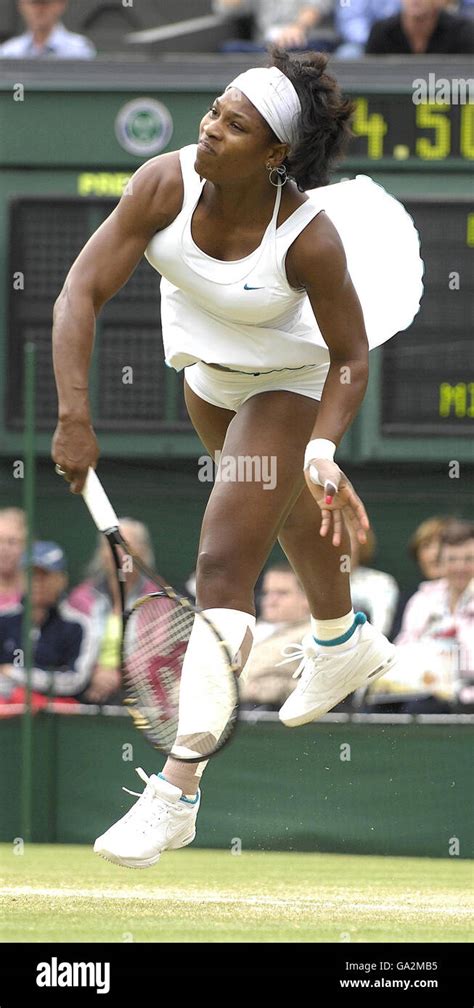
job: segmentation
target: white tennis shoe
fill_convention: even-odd
[[[146,784],[146,788],[137,801],[127,813],[94,842],[94,852],[111,862],[132,868],[144,868],[155,864],[164,850],[178,849],[191,843],[195,836],[195,825],[200,803],[200,791],[196,803],[181,801],[182,793],[180,789],[157,775],[148,776],[140,767],[135,770]],[[138,794],[123,788],[131,794]]]
[[[326,714],[352,692],[375,681],[385,674],[395,661],[396,649],[383,634],[361,618],[364,614],[357,614],[360,625],[346,643],[330,646],[318,645],[311,634],[306,635],[301,644],[289,645],[283,653],[287,656],[282,664],[300,657],[301,662],[293,677],[299,679],[298,684],[279,712],[279,718],[287,727],[295,727],[316,720]],[[289,655],[290,647],[295,650]]]

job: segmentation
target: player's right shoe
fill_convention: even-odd
[[[312,635],[308,634],[300,645],[290,645],[285,649],[288,656],[280,664],[300,658],[300,664],[293,677],[299,680],[296,687],[284,704],[279,713],[280,720],[288,727],[294,727],[308,723],[322,717],[351,693],[362,687],[368,687],[386,673],[396,660],[396,648],[383,634],[368,623],[363,613],[357,613],[355,618],[356,628],[350,639],[340,644],[316,642]]]
[[[195,825],[200,803],[200,790],[195,802],[184,800],[181,790],[164,779],[156,775],[147,776],[141,768],[137,768],[137,773],[146,784],[146,788],[137,801],[127,813],[94,842],[94,852],[114,863],[132,868],[145,868],[156,863],[164,850],[178,849],[191,843],[195,836]]]

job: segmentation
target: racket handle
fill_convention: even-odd
[[[82,491],[82,495],[92,517],[99,531],[104,533],[113,529],[117,529],[119,524],[118,519],[94,469],[89,467],[85,483]]]

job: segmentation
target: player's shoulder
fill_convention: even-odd
[[[312,251],[313,255],[317,256],[321,256],[332,250],[343,251],[343,244],[338,231],[327,212],[322,208],[306,226],[300,234],[301,244],[308,252]]]
[[[159,154],[140,165],[132,176],[127,187],[130,194],[140,199],[153,200],[157,196],[168,199],[179,198],[183,201],[183,178],[181,166],[180,150],[171,150],[163,154]]]
[[[147,161],[137,169],[128,182],[121,198],[112,216],[119,224],[124,233],[130,231],[135,232],[138,227],[149,233],[166,228],[176,217],[182,208],[184,192],[180,164],[179,150],[159,155]]]
[[[303,194],[293,186],[291,193],[286,194],[285,206],[290,215],[301,206],[306,206],[313,212],[313,216],[302,228],[292,244],[291,248],[301,250],[303,254],[312,253],[316,255],[324,254],[332,245],[336,248],[343,248],[339,233],[324,208],[324,195],[326,188],[325,186],[311,190],[308,194]]]
[[[327,282],[332,275],[336,280],[346,272],[347,265],[344,247],[338,231],[325,211],[321,210],[306,226],[300,233],[290,247],[287,257],[287,274],[292,286],[299,287],[307,287],[314,277]],[[297,277],[299,282],[294,282]]]

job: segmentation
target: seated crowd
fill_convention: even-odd
[[[374,684],[369,692],[347,698],[337,711],[444,713],[474,710],[474,523],[452,517],[434,517],[423,522],[414,532],[407,549],[419,568],[422,580],[414,592],[400,591],[393,576],[370,566],[377,546],[372,532],[365,546],[352,541],[350,576],[353,606],[396,643],[399,650],[394,668]],[[43,707],[53,698],[67,704],[115,704],[121,702],[120,665],[121,609],[116,576],[107,542],[101,537],[82,582],[68,591],[67,561],[60,544],[39,540],[33,543],[31,581],[32,660],[31,683],[33,710]],[[241,698],[245,709],[279,709],[295,687],[294,676],[301,658],[301,641],[311,630],[309,605],[290,564],[283,560],[266,568],[257,595],[257,621],[254,645],[242,679]],[[23,626],[26,591],[25,518],[18,507],[0,510],[0,709],[3,715],[24,701],[26,681]],[[153,564],[153,549],[148,529],[138,520],[122,518],[121,528],[133,551],[148,564]],[[134,569],[126,575],[127,604],[155,588]],[[193,575],[187,580],[187,593],[193,593]]]
[[[240,14],[250,18],[250,38],[229,39],[222,48],[228,51],[263,51],[271,43],[288,50],[301,50],[308,49],[332,51],[336,58],[356,59],[365,55],[430,53],[474,53],[474,25],[471,19],[474,13],[474,0],[461,0],[457,3],[445,0],[327,0],[213,0],[213,8],[216,13],[233,18]]]
[[[336,58],[356,59],[365,55],[427,53],[474,53],[474,0],[229,0],[209,0],[209,8],[229,26],[229,38],[220,46],[223,51],[250,52],[264,51],[270,43],[288,50],[302,50],[307,49],[333,51]],[[69,30],[62,21],[67,18],[67,0],[18,0],[18,9],[25,28],[23,34],[8,38],[0,47],[0,58],[57,59],[92,59],[97,55],[95,46],[86,36]]]

